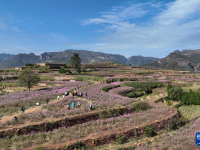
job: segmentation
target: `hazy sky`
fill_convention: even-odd
[[[40,54],[44,52],[63,51],[67,49],[76,49],[125,55],[128,58],[132,55],[137,55],[150,56],[162,58],[177,49],[181,50],[186,49],[200,49],[200,0],[114,0],[0,0],[0,53],[11,53],[13,54],[34,52],[36,54]]]

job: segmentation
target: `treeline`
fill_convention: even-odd
[[[172,86],[171,84],[168,84],[167,88],[168,96],[166,97],[168,100],[179,101],[181,102],[178,104],[177,103],[177,107],[180,107],[182,105],[200,105],[200,94],[199,92],[195,92],[191,90],[188,92],[183,90],[180,86],[176,85]]]

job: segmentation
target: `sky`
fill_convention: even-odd
[[[83,50],[123,55],[128,58],[129,57],[138,55],[155,57],[159,58],[163,58],[175,50],[192,49],[200,49],[200,0],[16,0],[0,0],[0,53],[9,53],[13,54],[24,53],[35,53],[37,56],[44,52],[54,52],[63,51],[68,49]]]

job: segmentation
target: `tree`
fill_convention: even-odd
[[[19,78],[18,79],[21,85],[28,88],[30,92],[30,88],[32,88],[32,86],[37,84],[40,80],[39,76],[33,71],[30,70],[30,69],[26,69],[19,74]]]
[[[183,90],[180,86],[176,85],[175,85],[171,87],[169,84],[168,89],[168,98],[172,100],[176,101],[180,100],[183,93]],[[170,86],[171,88],[169,88]]]
[[[80,58],[78,53],[74,53],[73,57],[72,55],[69,61],[71,64],[71,65],[76,71],[81,68],[81,58]]]
[[[0,77],[0,82],[4,80],[2,79],[4,78]]]
[[[66,70],[64,68],[60,68],[62,69],[59,69],[59,73],[66,73]]]

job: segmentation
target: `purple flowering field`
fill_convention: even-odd
[[[30,134],[29,135],[19,136],[15,137],[15,140],[7,139],[1,139],[0,142],[0,146],[6,142],[6,141],[12,143],[13,147],[18,147],[20,142],[20,148],[25,148],[33,145],[38,144],[38,138],[40,138],[40,144],[47,142],[47,138],[49,143],[53,144],[65,142],[73,140],[76,140],[80,138],[87,137],[99,136],[105,133],[113,132],[118,131],[123,131],[123,130],[136,125],[143,124],[156,120],[158,120],[173,113],[174,109],[169,107],[161,103],[158,104],[152,103],[153,107],[152,109],[146,111],[140,112],[136,112],[106,119],[100,119],[80,124],[75,125],[70,127],[64,127],[56,129],[53,129],[55,130],[44,133],[35,133],[34,131]],[[26,144],[28,140],[32,141],[28,145]],[[24,140],[25,137],[27,140]]]
[[[154,142],[150,145],[146,144],[136,148],[136,150],[141,150],[158,149],[162,150],[166,149],[181,150],[196,150],[200,149],[198,145],[197,147],[196,144],[195,137],[197,132],[200,132],[200,117],[193,122],[191,126],[187,126],[182,129],[172,133],[167,134],[163,137],[159,139],[158,138],[158,142]]]
[[[6,95],[0,96],[0,117],[7,115],[14,114],[19,111],[20,111],[21,107],[23,106],[27,109],[35,105],[36,102],[45,103],[47,98],[52,99],[56,99],[57,94],[58,95],[62,95],[65,91],[72,90],[75,88],[82,86],[84,86],[88,84],[87,82],[71,81],[65,81],[65,84],[61,86],[54,87],[47,89],[35,91],[31,91],[29,92],[27,91],[23,92],[19,92],[11,93]],[[57,92],[58,90],[58,94]]]

